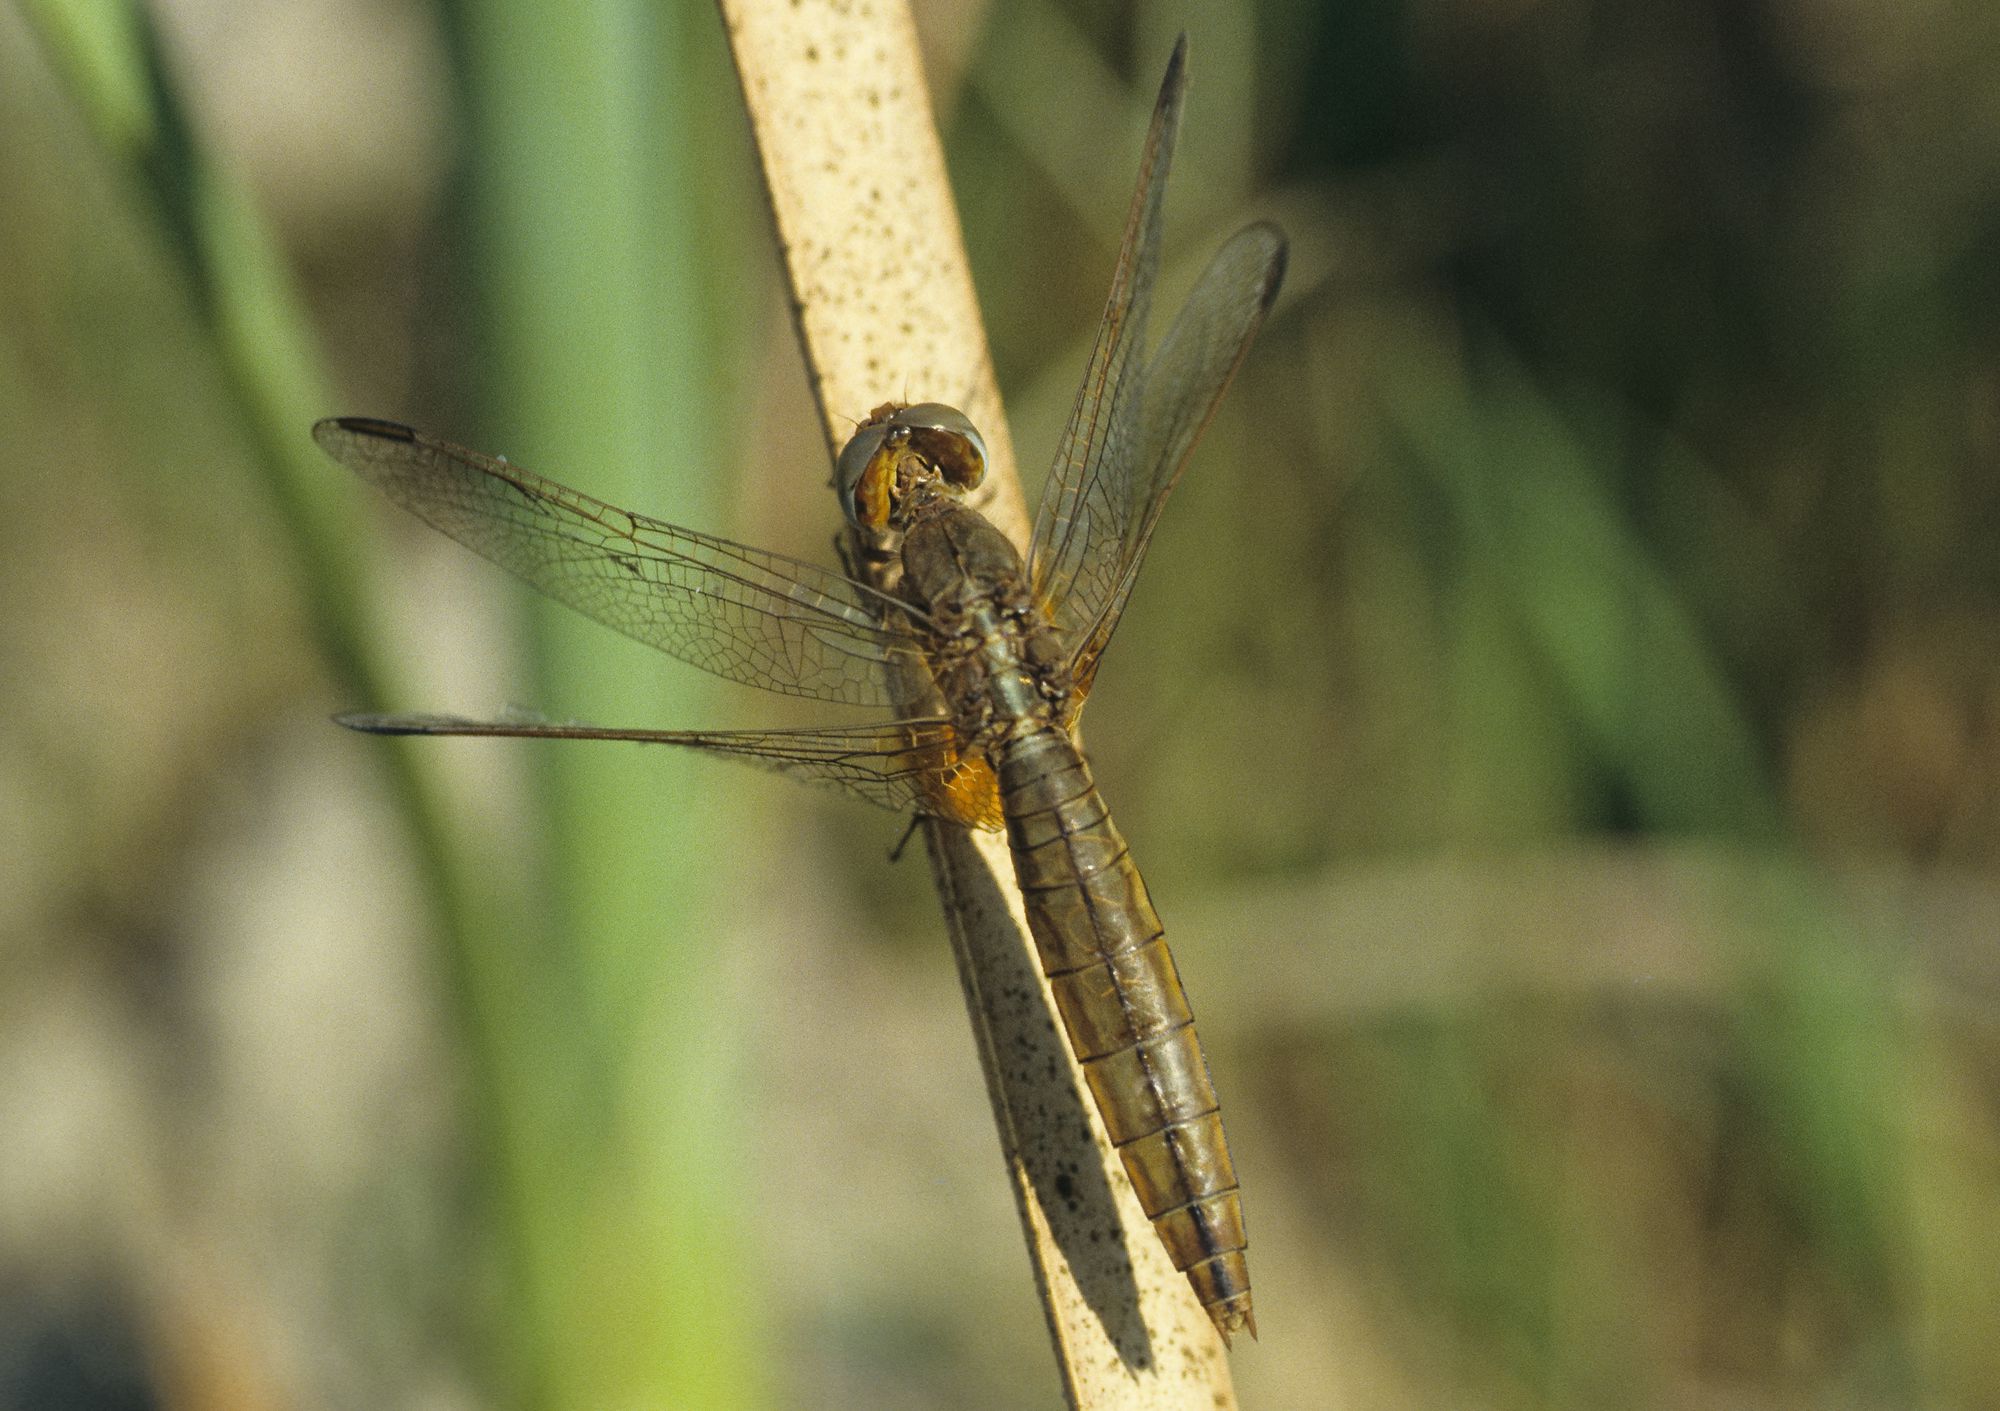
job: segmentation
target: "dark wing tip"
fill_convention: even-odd
[[[1246,287],[1255,289],[1255,319],[1260,321],[1274,304],[1288,266],[1289,242],[1282,229],[1270,220],[1258,220],[1241,227],[1226,240],[1211,262],[1211,271],[1227,266],[1237,278],[1244,278]],[[1255,266],[1255,286],[1248,286],[1249,270]]]
[[[416,432],[408,426],[387,420],[364,417],[331,417],[316,422],[312,429],[313,439],[323,447],[329,447],[331,441],[340,434],[369,437],[409,443],[416,441]]]
[[[343,712],[331,717],[333,723],[358,732],[377,735],[411,735],[438,733],[435,727],[441,720],[426,717],[396,716],[354,712]]]
[[[1169,59],[1156,102],[1156,113],[1178,106],[1184,94],[1186,83],[1186,65],[1188,46],[1188,35],[1183,31],[1178,37]]]
[[[1254,232],[1269,244],[1268,266],[1260,301],[1261,308],[1267,312],[1275,301],[1288,266],[1289,256],[1289,242],[1281,227],[1272,222],[1260,220],[1245,227],[1244,234]]]

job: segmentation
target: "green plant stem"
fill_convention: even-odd
[[[308,434],[314,420],[335,409],[311,327],[276,241],[239,182],[207,152],[177,92],[147,10],[126,0],[31,0],[25,9],[81,115],[128,180],[136,202],[155,223],[219,369],[288,546],[310,629],[341,698],[360,709],[383,710],[400,694],[385,688],[393,676],[376,650],[365,607],[364,533],[359,499],[318,453]],[[528,1201],[520,1176],[533,1138],[505,1075],[509,1010],[524,986],[499,939],[510,926],[475,880],[469,848],[446,811],[434,772],[405,741],[374,747],[405,827],[438,946],[436,957],[467,1064],[473,1129],[497,1213],[504,1286],[530,1302],[528,1268],[517,1238]],[[521,1401],[538,1402],[533,1366],[516,1357],[513,1377]]]

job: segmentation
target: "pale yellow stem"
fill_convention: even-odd
[[[991,456],[984,512],[1023,544],[1027,519],[908,7],[900,0],[719,0],[760,153],[800,331],[830,451],[836,454],[857,421],[880,402],[942,401],[963,408],[982,430]],[[1083,1408],[1229,1408],[1236,1404],[1225,1352],[1212,1326],[1151,1229],[1107,1140],[1060,1029],[1025,926],[1005,844],[999,836],[931,825],[929,847],[1009,1170],[1070,1403]]]

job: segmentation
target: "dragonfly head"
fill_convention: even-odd
[[[904,406],[889,402],[871,412],[841,452],[838,464],[838,486],[842,507],[851,524],[869,530],[900,528],[905,507],[915,499],[920,489],[958,493],[977,487],[984,475],[987,448],[965,413],[939,402]]]

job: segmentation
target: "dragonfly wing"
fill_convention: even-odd
[[[433,526],[552,597],[614,629],[719,676],[787,694],[858,705],[890,706],[887,678],[923,663],[922,641],[908,623],[913,609],[858,583],[801,561],[684,529],[603,503],[515,466],[390,422],[341,417],[318,422],[312,434],[326,452]]]
[[[974,827],[994,829],[1002,826],[997,781],[983,757],[963,752],[951,723],[941,718],[908,719],[843,728],[757,731],[670,731],[608,727],[525,718],[481,721],[446,715],[393,715],[349,714],[335,717],[339,724],[372,734],[606,740],[679,746],[735,757],[819,785],[840,790],[895,812],[923,814]]]
[[[1079,642],[1114,589],[1108,560],[1125,538],[1133,513],[1133,474],[1138,406],[1135,396],[1147,317],[1158,264],[1164,193],[1185,95],[1185,36],[1173,53],[1154,109],[1107,302],[1087,367],[1038,507],[1029,558],[1033,592],[1067,641]]]
[[[1069,613],[1087,625],[1074,642],[1072,670],[1080,695],[1086,693],[1130,593],[1157,522],[1196,441],[1211,418],[1278,292],[1286,261],[1286,241],[1277,227],[1260,221],[1232,235],[1212,259],[1148,365],[1139,391],[1138,476],[1132,478],[1130,507],[1118,540],[1107,538],[1097,545],[1102,560],[1079,574],[1068,605]]]

